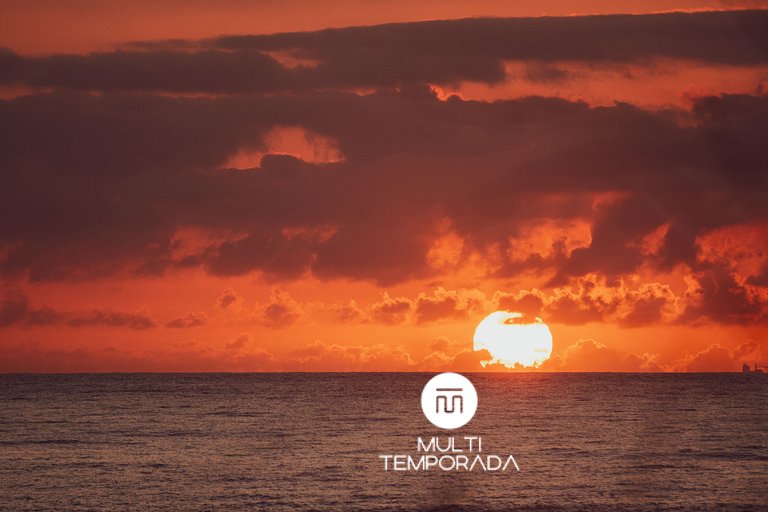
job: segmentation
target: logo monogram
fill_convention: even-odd
[[[445,392],[458,393],[460,394],[448,395],[436,395],[436,413],[440,413],[440,404],[442,399],[443,405],[443,412],[448,413],[453,413],[456,408],[456,403],[458,400],[459,412],[463,414],[463,398],[460,393],[464,390],[461,388],[437,388],[436,392]],[[449,403],[449,397],[450,396],[451,400]]]
[[[422,409],[427,419],[437,427],[445,429],[455,429],[461,427],[470,421],[476,412],[478,401],[476,390],[471,382],[465,377],[459,374],[447,372],[435,376],[424,386],[421,399]]]

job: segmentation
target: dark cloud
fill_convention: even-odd
[[[226,288],[217,299],[216,303],[219,308],[224,311],[237,309],[242,306],[243,302],[243,298],[232,288]]]
[[[237,275],[246,273],[256,267],[270,274],[278,275],[284,278],[294,278],[299,277],[308,270],[313,257],[313,248],[316,244],[302,237],[286,238],[281,230],[264,227],[262,231],[251,235],[244,239],[221,244],[216,253],[208,262],[208,267],[211,273],[219,275]]]
[[[493,299],[496,309],[500,310],[523,313],[524,317],[533,318],[541,316],[546,297],[540,291],[536,290],[530,291],[524,290],[516,294],[502,292],[498,292],[494,295]]]
[[[568,294],[556,298],[548,308],[548,317],[553,322],[575,325],[579,325],[594,322],[601,322],[615,310],[616,305],[611,300],[611,303],[605,303],[599,298],[595,299],[586,294]]]
[[[484,294],[476,290],[447,290],[439,288],[430,295],[422,294],[415,300],[414,307],[415,323],[425,323],[448,319],[455,320],[467,319],[474,313],[484,311]]]
[[[754,276],[750,276],[747,280],[747,284],[755,286],[764,287],[768,287],[768,264],[762,268],[759,274]]]
[[[135,313],[115,311],[101,308],[97,308],[87,311],[73,312],[57,311],[46,306],[33,308],[27,296],[20,291],[7,294],[0,302],[0,327],[19,326],[28,327],[62,325],[73,327],[106,326],[113,327],[122,327],[140,330],[156,327],[154,320],[146,314],[139,312]]]
[[[266,327],[275,328],[283,328],[291,325],[297,322],[303,316],[303,309],[301,305],[291,297],[287,291],[275,287],[271,292],[269,301],[257,307],[255,314],[255,320]]]
[[[267,35],[228,36],[203,42],[181,41],[132,45],[134,49],[84,55],[19,56],[9,50],[0,51],[0,83],[108,91],[151,91],[228,93],[294,91],[335,88],[388,87],[417,82],[445,84],[472,81],[496,83],[505,79],[504,60],[528,61],[527,76],[534,81],[562,80],[567,73],[550,63],[563,61],[613,64],[648,63],[658,58],[682,59],[732,65],[760,65],[768,63],[768,14],[765,10],[744,11],[495,19],[472,19],[394,24]],[[286,52],[311,64],[295,67],[283,66],[267,52]]]
[[[667,297],[650,295],[638,298],[632,305],[630,312],[622,318],[622,324],[626,326],[635,326],[658,325],[663,322],[663,309],[668,303]]]
[[[373,321],[388,324],[396,324],[404,322],[409,316],[412,308],[412,301],[406,297],[391,297],[386,293],[381,301],[373,304],[370,309],[370,315]]]
[[[25,318],[29,310],[29,302],[27,297],[18,293],[13,294],[8,294],[0,303],[0,327],[4,327],[18,322]]]
[[[201,326],[207,324],[207,316],[202,312],[189,312],[183,316],[174,319],[166,323],[166,327],[173,328],[189,328]]]
[[[25,294],[18,290],[8,292],[0,302],[0,328],[10,326],[15,324],[29,327],[34,326],[40,326],[53,325],[59,323],[63,320],[63,315],[48,307],[33,307]]]
[[[288,89],[296,86],[300,80],[271,57],[257,51],[225,52],[218,51],[176,52],[165,51],[93,53],[86,55],[55,55],[44,57],[21,57],[8,50],[0,50],[0,79],[4,83],[20,83],[33,87],[50,87],[108,91],[160,91],[179,92],[204,91],[214,93],[262,92]]]
[[[143,313],[131,313],[119,312],[102,309],[94,309],[94,310],[82,313],[77,313],[70,316],[66,323],[68,326],[75,327],[100,326],[117,327],[123,327],[140,330],[149,329],[156,326],[155,322],[148,316]]]
[[[692,260],[695,236],[716,227],[765,215],[766,206],[758,199],[766,185],[759,168],[767,150],[755,143],[755,131],[767,133],[764,97],[704,98],[695,108],[700,125],[684,128],[674,118],[682,113],[644,111],[625,105],[595,108],[560,100],[530,99],[489,104],[381,93],[372,96],[314,95],[299,98],[194,100],[147,97],[52,95],[14,99],[0,104],[3,170],[3,238],[8,245],[22,243],[2,263],[5,274],[29,270],[31,279],[58,279],[83,273],[112,272],[129,259],[160,272],[173,265],[204,264],[215,274],[234,275],[258,269],[282,277],[298,276],[310,270],[323,277],[351,277],[392,282],[429,272],[425,256],[438,215],[455,219],[456,230],[474,247],[499,242],[533,217],[593,217],[590,193],[620,192],[622,198],[597,210],[590,247],[574,251],[561,270],[568,277],[598,270],[617,275],[635,268],[643,258],[634,242],[664,222],[672,222],[659,258],[666,265]],[[254,173],[215,169],[240,147],[258,146],[266,125],[299,122],[339,142],[348,159],[342,164],[311,165],[289,157],[269,157]],[[170,259],[170,236],[183,224],[245,232],[245,237],[221,243],[183,262]],[[287,237],[283,228],[322,224],[338,227],[330,239],[309,235]],[[741,165],[735,170],[710,155],[742,151]]]
[[[700,324],[704,322],[732,324],[760,324],[765,322],[767,313],[766,305],[759,292],[743,282],[734,270],[720,263],[694,272],[689,276],[688,291],[677,295],[669,285],[658,282],[647,282],[635,287],[628,287],[624,281],[610,283],[594,274],[573,280],[571,285],[555,288],[549,292],[534,290],[522,290],[518,293],[496,292],[488,303],[488,308],[521,312],[527,317],[540,316],[548,322],[573,325],[580,325],[593,322],[610,323],[629,328],[653,325],[672,324]]]
[[[525,68],[525,77],[532,82],[539,82],[543,83],[552,82],[557,82],[562,81],[570,77],[570,73],[567,71],[557,66],[551,64],[539,62],[534,62],[526,65]]]
[[[697,287],[689,291],[689,303],[680,321],[689,322],[704,319],[720,323],[733,324],[741,324],[755,322],[764,323],[768,318],[765,301],[760,294],[754,292],[741,281],[731,268],[721,263],[705,265],[694,274]]]
[[[38,280],[84,279],[117,273],[156,274],[197,265],[216,275],[239,275],[257,271],[276,281],[312,274],[324,279],[346,278],[373,280],[382,285],[436,275],[427,255],[446,218],[463,242],[462,256],[494,250],[503,261],[499,276],[515,275],[516,266],[504,264],[511,240],[539,218],[578,220],[592,225],[591,244],[571,251],[559,248],[549,257],[528,259],[527,268],[557,274],[551,284],[561,285],[595,272],[612,281],[643,266],[665,270],[684,263],[698,272],[696,239],[713,229],[768,218],[764,164],[768,159],[768,97],[743,95],[699,98],[691,110],[646,110],[625,103],[603,108],[559,99],[531,98],[490,103],[436,98],[426,85],[364,96],[329,92],[274,97],[174,98],[142,95],[54,93],[0,101],[0,271],[5,277]],[[224,169],[228,160],[241,149],[264,150],[263,133],[275,126],[301,126],[337,143],[345,158],[341,163],[311,164],[287,155],[267,155],[258,167],[243,171]],[[190,226],[213,235],[198,241],[199,250],[178,257],[175,244],[177,233]],[[590,308],[564,297],[557,305],[558,315],[585,322],[597,317]],[[662,299],[646,298],[630,322],[651,321]],[[648,254],[641,240],[668,224],[657,251]],[[425,299],[420,316],[434,318],[436,305]],[[17,305],[9,304],[3,315],[12,318]],[[412,305],[406,304],[393,317],[410,313]],[[265,312],[263,319],[293,318]],[[704,294],[721,288],[703,286]]]
[[[422,297],[417,300],[415,313],[417,322],[422,323],[431,322],[442,319],[464,316],[464,312],[459,309],[459,304],[456,296],[444,295],[433,297]]]
[[[395,24],[270,35],[220,37],[210,42],[212,46],[232,50],[246,49],[267,50],[295,50],[299,56],[322,61],[338,56],[339,61],[380,63],[380,55],[398,57],[405,61],[421,63],[421,58],[428,55],[427,63],[443,63],[441,58],[465,59],[471,65],[471,58],[545,61],[574,60],[623,62],[659,56],[736,64],[764,63],[768,52],[765,30],[768,25],[768,13],[763,10],[635,15],[614,15],[495,19],[472,19]],[[469,69],[476,69],[477,63]]]

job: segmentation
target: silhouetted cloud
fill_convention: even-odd
[[[0,327],[4,327],[18,322],[25,318],[29,310],[29,301],[25,295],[18,293],[9,294],[0,301]]]
[[[140,330],[152,328],[156,326],[155,322],[148,316],[142,313],[130,313],[113,311],[102,309],[95,309],[87,312],[73,314],[67,319],[66,324],[72,327],[104,326],[111,327],[125,327]]]
[[[373,321],[388,324],[395,324],[404,322],[409,316],[413,306],[412,301],[406,297],[390,297],[388,293],[385,293],[381,301],[372,305],[370,309],[370,316]]]
[[[243,302],[243,298],[232,288],[226,288],[217,299],[216,303],[219,309],[226,311],[238,309],[242,307]]]
[[[479,311],[484,311],[484,294],[477,290],[447,290],[443,288],[439,288],[430,295],[421,293],[414,303],[415,323],[432,322],[447,319],[458,320],[470,318],[470,315]]]
[[[269,302],[256,307],[255,320],[267,327],[274,328],[282,328],[293,324],[299,320],[303,314],[303,309],[301,305],[291,297],[287,291],[275,287],[271,292]]]
[[[763,63],[768,55],[764,34],[768,21],[768,14],[763,10],[633,15],[614,15],[520,18],[470,19],[405,23],[267,35],[225,36],[211,41],[209,46],[233,50],[247,49],[264,51],[293,50],[297,56],[319,61],[330,68],[344,61],[372,67],[383,63],[380,56],[390,57],[398,70],[396,58],[415,69],[421,64],[426,64],[426,70],[438,68],[447,62],[464,63],[470,74],[495,59],[548,61],[575,60],[623,62],[652,57],[677,58],[736,64]],[[477,63],[472,58],[484,59]]]
[[[679,59],[730,65],[759,65],[768,63],[768,48],[764,36],[768,26],[767,11],[736,11],[496,19],[471,19],[392,24],[284,34],[228,36],[206,41],[175,41],[133,44],[133,49],[83,55],[20,56],[9,50],[0,50],[0,83],[104,91],[147,91],[237,93],[270,92],[336,88],[387,87],[416,82],[446,84],[470,81],[497,83],[505,79],[504,61],[527,61],[527,78],[536,81],[562,80],[567,74],[552,62],[579,62],[612,64],[646,64],[660,58]],[[308,64],[285,67],[268,52],[286,52]]]
[[[525,317],[541,317],[546,297],[540,290],[523,290],[517,293],[501,292],[496,292],[493,297],[494,307],[499,310],[511,311],[523,313]]]
[[[765,266],[760,272],[759,274],[751,276],[747,279],[747,284],[754,285],[752,286],[768,287],[768,266]]]
[[[740,324],[758,322],[764,323],[768,318],[764,296],[752,290],[740,282],[732,270],[723,265],[712,265],[699,269],[695,274],[695,287],[689,290],[689,301],[680,321],[688,322],[705,319],[720,323]]]
[[[123,312],[100,308],[96,308],[85,311],[58,311],[46,306],[40,307],[33,307],[26,295],[18,290],[7,294],[0,302],[0,327],[18,326],[31,327],[61,325],[73,327],[85,327],[98,326],[121,327],[140,330],[156,327],[155,321],[147,314],[142,312]]]
[[[160,275],[170,269],[201,266],[218,275],[239,275],[258,270],[271,279],[292,279],[311,273],[321,278],[371,279],[384,285],[437,274],[427,257],[442,220],[448,218],[463,244],[462,256],[495,250],[503,263],[496,275],[513,275],[517,260],[506,255],[520,246],[509,239],[535,219],[581,220],[592,224],[591,240],[563,249],[553,248],[547,258],[526,259],[527,269],[556,271],[555,285],[592,272],[618,277],[646,264],[665,270],[681,263],[696,268],[697,237],[719,228],[768,217],[762,164],[768,157],[762,137],[768,132],[768,100],[761,96],[701,97],[690,114],[682,110],[650,111],[627,105],[596,107],[555,99],[534,98],[490,103],[439,99],[406,91],[368,95],[335,94],[263,98],[182,99],[145,96],[59,94],[28,96],[0,102],[1,243],[5,249],[0,268],[4,276],[26,276],[33,281],[89,278],[125,272]],[[261,134],[272,125],[296,123],[337,142],[347,159],[335,164],[311,164],[286,156],[268,156],[252,171],[227,171],[220,167],[242,147],[259,147]],[[188,225],[219,234],[195,254],[174,256],[173,236]],[[649,254],[639,241],[668,224],[656,253]]]
[[[189,312],[183,316],[174,319],[166,323],[166,326],[170,328],[189,328],[201,326],[207,324],[207,315],[203,312]]]
[[[56,55],[41,57],[21,57],[8,50],[0,50],[0,83],[21,83],[28,86],[110,91],[168,91],[175,92],[204,91],[214,93],[262,92],[286,89],[296,87],[295,81],[290,72],[269,56],[255,51],[232,52],[210,51],[186,52],[155,51],[149,52],[131,52],[121,51],[83,55]]]

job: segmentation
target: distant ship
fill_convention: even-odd
[[[742,372],[745,373],[761,373],[759,374],[765,373],[764,370],[768,369],[768,365],[759,365],[756,361],[754,365],[754,370],[751,369],[749,363],[745,362],[742,367]]]

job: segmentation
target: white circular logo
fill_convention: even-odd
[[[478,403],[477,393],[472,383],[463,375],[448,372],[436,375],[424,386],[421,397],[421,405],[425,416],[431,423],[440,428],[447,429],[454,429],[464,426],[472,419],[476,411]]]

